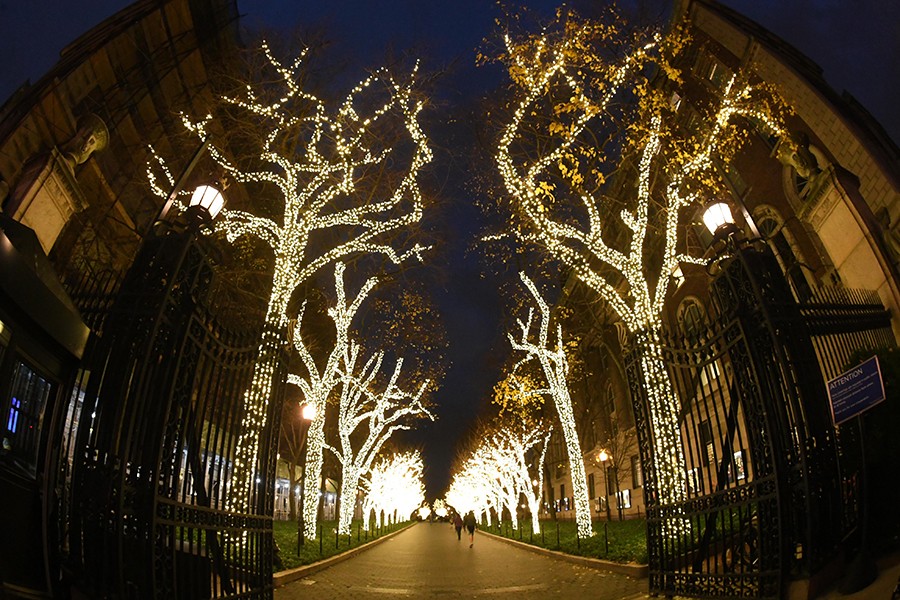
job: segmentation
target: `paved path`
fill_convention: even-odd
[[[528,598],[579,598],[630,600],[647,597],[647,582],[622,575],[584,567],[519,549],[476,533],[474,547],[470,549],[464,532],[463,541],[457,541],[452,525],[420,523],[379,545],[339,564],[277,589],[274,600],[291,600],[305,598],[335,599],[356,598],[426,597]]]

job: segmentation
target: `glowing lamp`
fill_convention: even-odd
[[[189,207],[199,207],[207,211],[211,219],[215,219],[224,206],[225,200],[223,195],[217,188],[207,185],[200,185],[195,190],[189,203]]]
[[[599,452],[597,457],[598,459],[601,463],[605,463],[609,459],[609,455],[605,449]]]
[[[301,415],[304,420],[311,421],[315,419],[317,414],[315,405],[311,404],[304,404],[301,409]]]
[[[705,210],[702,218],[705,225],[711,234],[715,235],[720,228],[730,225],[734,225],[734,221],[731,210],[728,204],[724,202],[716,202],[709,205]]]

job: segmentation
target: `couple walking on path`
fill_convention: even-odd
[[[459,513],[454,513],[454,524],[458,539],[461,540],[461,531],[464,525],[469,535],[470,547],[471,549],[473,547],[474,537],[474,533],[476,526],[476,520],[473,512],[469,510],[464,519],[460,517]]]

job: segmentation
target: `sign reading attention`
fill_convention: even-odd
[[[884,387],[877,355],[827,382],[827,388],[834,424],[838,425],[878,404],[885,399]]]

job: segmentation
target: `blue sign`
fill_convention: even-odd
[[[877,355],[827,382],[827,388],[834,424],[839,425],[845,421],[873,407],[885,399],[884,387]]]

